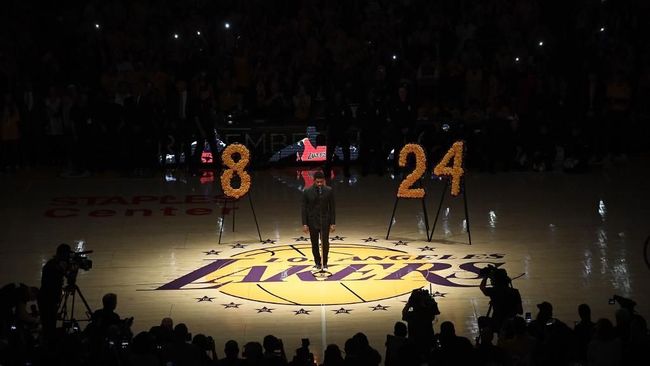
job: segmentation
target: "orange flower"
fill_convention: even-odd
[[[463,164],[464,146],[464,141],[456,141],[447,152],[438,165],[435,166],[434,173],[439,176],[449,176],[452,178],[451,185],[451,196],[458,196],[460,192],[460,188],[461,180],[464,174]],[[447,166],[453,158],[453,166],[451,167]]]
[[[245,169],[248,165],[250,161],[250,153],[246,146],[236,143],[226,147],[222,153],[222,160],[224,164],[228,169],[224,170],[221,176],[221,185],[225,195],[230,198],[238,199],[250,191],[251,183],[251,177]],[[236,172],[239,176],[241,181],[239,188],[232,188],[232,180]],[[239,154],[240,158],[236,163],[233,158],[235,154]]]
[[[422,198],[425,196],[425,192],[424,188],[411,188],[415,182],[423,176],[426,170],[426,156],[423,148],[418,144],[406,144],[401,150],[399,154],[399,167],[405,167],[407,162],[407,158],[409,154],[415,154],[415,164],[416,162],[415,170],[408,175],[401,183],[397,192],[397,197],[404,198]]]

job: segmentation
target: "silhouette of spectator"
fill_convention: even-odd
[[[341,351],[338,346],[334,344],[329,344],[324,352],[324,356],[323,363],[319,366],[342,366],[346,364],[342,356]]]
[[[575,346],[575,339],[572,330],[564,323],[557,319],[553,318],[553,309],[550,303],[545,301],[537,305],[539,311],[535,319],[529,325],[529,333],[536,339],[536,345],[534,355],[536,362],[546,364],[563,364],[574,358]]]
[[[360,124],[359,159],[362,166],[362,175],[366,175],[371,171],[383,176],[385,168],[385,161],[388,154],[384,146],[390,136],[386,128],[388,116],[388,107],[383,93],[375,89],[371,89],[366,102],[362,107],[363,112],[360,118]]]
[[[24,284],[17,284],[11,283],[0,288],[0,335],[6,335],[6,332],[13,326],[20,328],[26,327],[29,328],[36,326],[39,322],[38,317],[27,311],[27,303],[36,300],[38,295],[38,288],[34,287],[29,287]]]
[[[400,365],[400,362],[402,350],[407,341],[407,327],[405,323],[401,322],[396,322],[394,326],[394,331],[392,335],[391,334],[387,335],[386,344],[385,342],[386,350],[384,366]]]
[[[239,347],[237,342],[233,340],[229,340],[225,343],[224,350],[225,358],[220,359],[217,364],[219,366],[241,366],[245,365],[245,361],[239,357]]]
[[[154,336],[148,332],[140,332],[133,338],[127,358],[128,362],[133,365],[152,366],[156,366],[160,364],[160,360],[156,354],[156,345]]]
[[[117,295],[113,293],[107,293],[102,298],[103,307],[93,312],[90,322],[85,331],[88,335],[92,354],[95,362],[108,358],[116,358],[123,344],[128,344],[132,337],[130,329],[133,318],[125,319],[124,322],[115,311],[117,307]]]
[[[301,341],[302,343],[300,348],[296,349],[295,355],[293,359],[289,364],[291,366],[314,366],[315,362],[313,353],[310,352],[309,347],[310,343],[308,338],[303,338]]]
[[[194,344],[189,343],[191,340],[191,333],[189,333],[187,326],[183,323],[179,323],[174,328],[174,340],[170,347],[170,359],[162,361],[173,362],[174,365],[195,365],[200,364],[202,357],[202,350]]]
[[[160,328],[173,332],[174,325],[173,324],[173,319],[168,317],[166,317],[161,320]]]
[[[581,320],[575,324],[574,329],[578,350],[577,356],[579,360],[585,361],[587,354],[587,347],[592,338],[594,332],[595,324],[591,319],[591,310],[588,304],[579,304],[578,311]]]
[[[639,315],[634,315],[630,324],[630,338],[623,346],[623,360],[622,364],[627,365],[643,365],[647,363],[647,353],[650,348],[650,335],[648,332],[647,324],[644,318]]]
[[[345,346],[345,365],[352,365],[375,366],[381,362],[381,357],[379,353],[369,345],[367,337],[362,333],[358,333],[346,341]]]
[[[588,346],[587,353],[587,364],[596,366],[615,365],[621,365],[623,348],[621,339],[616,336],[616,333],[612,323],[607,319],[600,319],[596,322],[595,331],[592,339]]]
[[[109,326],[119,326],[121,323],[121,319],[115,311],[117,307],[117,295],[113,293],[107,293],[102,298],[103,307],[93,312],[91,319],[92,329],[99,337],[104,338],[107,334]]]
[[[296,93],[293,97],[294,115],[295,121],[304,123],[307,122],[310,115],[311,103],[311,96],[307,93],[303,84],[299,84],[298,89]]]
[[[0,363],[5,364],[23,364],[23,360],[28,360],[29,355],[36,343],[36,339],[32,335],[38,325],[38,319],[35,314],[30,314],[27,310],[27,302],[35,300],[38,292],[38,288],[31,288],[23,284],[9,284],[0,289],[0,332]],[[11,356],[6,358],[4,357],[8,349]]]
[[[8,172],[14,172],[18,169],[20,162],[20,154],[19,149],[21,137],[19,126],[21,125],[21,117],[18,107],[15,102],[13,96],[9,93],[5,93],[3,106],[0,117],[0,168]]]
[[[262,365],[264,364],[264,354],[262,345],[258,342],[249,342],[244,345],[242,355],[245,361],[245,365],[253,366]]]
[[[282,341],[276,337],[272,335],[265,336],[263,341],[264,355],[264,365],[273,366],[287,365],[287,361]]]
[[[606,89],[607,106],[606,113],[609,123],[610,137],[609,152],[616,155],[617,158],[626,159],[629,152],[628,142],[626,140],[626,136],[630,129],[629,122],[629,111],[631,103],[632,92],[631,87],[625,76],[623,70],[616,70],[607,82]]]
[[[615,315],[615,330],[617,337],[621,339],[622,342],[627,342],[630,336],[630,325],[632,318],[632,312],[628,309],[623,307],[616,310]]]
[[[198,365],[203,366],[217,365],[218,358],[216,352],[215,343],[212,337],[208,337],[203,334],[196,334],[192,340],[192,344],[199,348],[201,351],[200,355],[201,355]]]
[[[350,177],[350,142],[349,131],[354,120],[353,113],[349,106],[350,100],[340,92],[335,96],[333,105],[330,108],[326,136],[327,134],[326,160],[324,164],[324,169],[325,176],[330,176],[333,160],[336,155],[335,152],[337,146],[341,148],[343,157],[344,176]]]
[[[503,336],[500,335],[497,343],[504,351],[506,355],[507,363],[514,366],[525,366],[532,365],[532,354],[535,344],[535,340],[528,335],[526,327],[526,321],[521,317],[518,316],[506,321],[504,328]]]
[[[471,365],[474,361],[474,350],[471,342],[467,338],[456,335],[455,328],[452,322],[448,321],[443,321],[440,326],[440,332],[437,337],[438,346],[431,355],[431,361],[438,365]],[[487,332],[492,332],[488,328]]]
[[[491,329],[485,328],[480,333],[474,353],[475,361],[471,364],[482,365],[505,365],[507,359],[505,351],[499,347],[493,344],[494,334],[495,334]]]
[[[406,85],[401,85],[396,92],[396,96],[392,99],[389,115],[390,121],[388,125],[390,131],[390,141],[388,151],[392,150],[396,151],[394,156],[399,156],[399,152],[404,144],[415,141],[415,126],[417,110],[409,94],[409,91]],[[399,170],[398,162],[399,158],[393,158],[393,166],[394,174],[398,174]]]
[[[171,353],[172,345],[174,342],[174,331],[173,322],[172,318],[166,317],[161,320],[161,324],[159,326],[155,326],[150,329],[150,332],[154,338],[156,345],[159,354],[162,359],[171,359]]]
[[[356,344],[357,350],[364,365],[379,365],[382,359],[378,351],[371,347],[368,340],[367,336],[363,333],[360,332],[355,334],[352,338]]]

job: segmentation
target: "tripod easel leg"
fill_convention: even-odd
[[[220,245],[225,221],[225,212],[227,208],[228,199],[226,198],[225,198],[223,207],[222,208],[221,222],[220,229],[219,238],[218,242]]]
[[[464,203],[465,217],[467,226],[467,230],[469,242],[469,245],[471,245],[471,238],[470,223],[469,219],[467,202],[466,187],[464,180],[463,181],[463,199]]]
[[[438,209],[434,221],[431,232],[428,238],[429,243],[432,239],[439,216],[440,211],[444,200],[445,194],[449,184],[449,180],[446,180],[445,183],[440,200]]]
[[[399,201],[399,197],[396,197],[395,203],[389,223],[388,229],[386,237],[386,240],[388,240],[389,236],[392,226],[396,210]]]
[[[248,196],[250,205],[254,219],[256,227],[258,234],[259,240],[262,241],[262,239],[260,231],[258,222],[254,208],[252,197],[251,193],[249,191]]]
[[[427,237],[428,242],[429,240],[429,223],[427,210],[424,196],[422,199],[423,214],[424,214],[425,226]]]

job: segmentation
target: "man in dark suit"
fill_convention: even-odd
[[[303,191],[302,210],[303,233],[309,233],[312,245],[312,251],[315,261],[314,269],[327,271],[329,244],[329,233],[335,231],[335,202],[332,188],[325,185],[325,177],[323,173],[319,171],[314,174],[314,184]],[[319,235],[323,246],[323,257],[321,263],[321,257],[319,249]]]

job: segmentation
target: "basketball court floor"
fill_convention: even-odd
[[[147,330],[166,316],[187,324],[192,334],[203,333],[215,337],[220,356],[226,340],[259,341],[268,333],[282,338],[289,358],[304,338],[310,338],[312,351],[320,361],[326,344],[335,343],[342,348],[345,340],[360,331],[368,335],[373,347],[383,353],[386,334],[391,332],[412,289],[425,288],[433,293],[441,311],[434,328],[447,319],[455,323],[457,332],[472,339],[477,335],[477,318],[488,311],[488,300],[479,290],[478,270],[491,263],[506,269],[523,298],[525,312],[537,313],[536,303],[551,301],[555,316],[573,327],[579,303],[589,303],[595,318],[613,318],[618,305],[607,304],[614,293],[635,300],[640,314],[650,316],[650,270],[644,257],[644,241],[650,233],[650,176],[646,159],[582,175],[558,173],[469,173],[466,179],[469,226],[466,220],[462,196],[452,198],[446,191],[431,242],[427,241],[426,221],[420,200],[400,200],[389,238],[385,239],[399,181],[388,176],[335,176],[331,183],[337,199],[337,231],[331,234],[330,278],[317,279],[308,271],[313,263],[309,244],[301,232],[300,209],[301,189],[311,183],[311,171],[299,168],[268,169],[252,173],[252,193],[234,205],[224,201],[216,179],[208,174],[193,178],[180,171],[169,171],[150,178],[122,178],[109,173],[67,180],[48,170],[34,170],[1,177],[0,277],[3,283],[18,282],[39,286],[42,265],[54,254],[57,244],[67,242],[77,250],[91,250],[92,269],[78,273],[78,286],[93,310],[101,307],[101,295],[112,291],[118,295],[118,313],[123,317],[134,316],[133,331]],[[433,226],[444,183],[431,177],[425,182],[427,219]],[[84,307],[77,295],[74,317],[83,318]],[[250,203],[259,224],[259,237]]]

